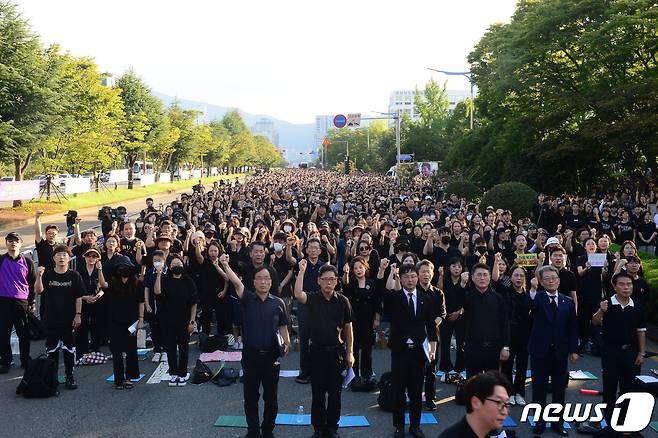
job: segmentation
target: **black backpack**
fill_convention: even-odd
[[[27,398],[45,398],[58,395],[58,384],[57,365],[55,361],[47,357],[47,355],[43,354],[36,358],[28,361],[24,375],[16,390],[16,394],[22,395]]]
[[[381,377],[379,381],[379,393],[377,401],[380,408],[384,411],[389,412],[393,412],[394,397],[392,385],[392,372],[385,372]]]
[[[192,372],[192,376],[191,383],[196,384],[201,384],[209,381],[213,378],[214,374],[208,365],[204,363],[198,358],[196,364]]]

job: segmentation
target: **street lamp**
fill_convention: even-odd
[[[474,84],[472,80],[472,72],[459,72],[447,71],[431,68],[426,68],[429,70],[441,73],[450,76],[462,76],[466,77],[469,81],[470,85],[470,95],[471,103],[472,107],[470,111],[470,129],[473,130],[473,124],[474,100],[473,92]]]

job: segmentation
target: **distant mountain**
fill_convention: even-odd
[[[315,124],[294,124],[265,115],[252,114],[239,110],[247,126],[251,128],[259,119],[264,117],[272,120],[279,135],[279,148],[286,150],[286,156],[288,160],[293,162],[298,161],[299,152],[310,152],[313,148]],[[224,107],[208,103],[200,102],[177,98],[156,92],[152,93],[161,99],[166,106],[169,106],[176,98],[183,108],[190,109],[198,109],[207,113],[208,120],[220,119],[229,111],[234,108]]]

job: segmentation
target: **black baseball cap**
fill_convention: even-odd
[[[19,233],[15,232],[11,232],[6,235],[5,240],[8,241],[13,240],[17,240],[22,242],[23,240]]]

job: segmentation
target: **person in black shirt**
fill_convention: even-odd
[[[198,265],[198,288],[200,297],[201,315],[199,319],[200,331],[206,334],[210,334],[213,317],[213,312],[217,322],[217,331],[219,335],[224,335],[230,332],[231,326],[228,320],[228,300],[227,296],[228,288],[228,284],[226,274],[219,264],[219,257],[223,250],[221,244],[216,241],[211,241],[208,245],[206,251],[202,253],[200,247],[195,245],[196,258]]]
[[[342,373],[354,365],[352,324],[353,320],[352,310],[348,298],[334,291],[338,278],[338,273],[335,267],[328,265],[322,266],[319,271],[318,281],[320,285],[320,292],[303,292],[304,278],[308,262],[305,258],[299,262],[299,273],[296,279],[294,292],[296,300],[307,306],[309,312],[311,369],[312,399],[311,422],[315,431],[314,438],[328,437],[333,438],[338,436],[337,430],[340,417],[342,377]]]
[[[549,254],[550,264],[558,268],[560,281],[558,292],[572,299],[572,300],[576,306],[576,311],[578,314],[577,283],[575,274],[566,267],[567,256],[566,255],[566,251],[563,247],[558,245],[550,250]]]
[[[103,325],[98,323],[100,317],[96,311],[96,303],[105,293],[99,289],[106,289],[108,285],[103,275],[100,259],[100,251],[95,248],[89,248],[84,254],[84,263],[78,263],[78,269],[86,289],[85,295],[82,296],[82,307],[81,324],[76,333],[76,352],[79,357],[87,353],[100,351],[100,347],[102,336],[100,331],[104,329]],[[91,333],[91,345],[89,337]]]
[[[641,373],[641,367],[644,362],[646,328],[644,307],[632,299],[633,289],[633,280],[630,274],[620,272],[613,276],[612,281],[615,291],[615,295],[601,302],[597,311],[593,316],[592,323],[603,327],[603,349],[601,358],[603,383],[603,402],[607,406],[604,413],[607,424],[611,424],[611,418],[617,395],[618,388],[621,395],[633,390],[633,381],[635,376]]]
[[[465,359],[464,356],[465,334],[465,328],[464,319],[462,315],[464,311],[465,289],[469,280],[469,272],[463,272],[463,264],[459,258],[454,258],[449,261],[447,272],[448,270],[448,275],[444,275],[444,268],[439,268],[439,279],[438,283],[442,288],[444,294],[446,310],[446,317],[439,328],[441,350],[440,355],[439,369],[445,373],[453,371],[460,373],[464,370]],[[456,343],[456,356],[454,366],[450,356],[451,344],[453,334],[454,332]]]
[[[511,393],[511,386],[506,377],[496,370],[478,374],[468,380],[463,387],[455,396],[456,404],[465,405],[467,414],[459,421],[441,433],[437,438],[486,438],[493,432],[502,428],[503,423],[510,410],[509,394]]]
[[[41,217],[43,214],[43,210],[37,210],[35,213],[34,231],[35,235],[35,247],[37,254],[37,258],[38,266],[43,267],[47,270],[52,270],[55,265],[53,257],[54,255],[54,249],[57,244],[59,228],[55,225],[47,225],[45,229],[45,239],[43,236],[41,228]],[[39,315],[43,320],[45,313],[45,300],[41,300],[39,311]]]
[[[168,386],[185,386],[190,376],[187,371],[190,334],[194,331],[198,298],[197,291],[194,281],[188,275],[184,275],[184,268],[183,259],[177,255],[172,258],[169,264],[170,275],[162,279],[162,267],[156,268],[156,277],[154,285],[154,293],[159,300],[160,310],[160,318],[171,379]]]
[[[263,265],[256,269],[253,277],[254,291],[246,289],[243,283],[231,268],[229,262],[229,255],[221,255],[220,262],[226,271],[228,278],[233,285],[239,298],[243,315],[244,344],[242,362],[244,373],[244,407],[248,428],[247,438],[263,437],[272,438],[278,409],[277,391],[280,368],[278,357],[287,355],[290,348],[290,340],[288,330],[288,320],[284,303],[280,298],[271,293],[278,288],[276,271],[270,266]],[[262,424],[259,425],[258,403],[261,384],[263,388],[264,411]]]
[[[592,336],[591,323],[591,316],[595,311],[598,304],[604,296],[603,287],[603,277],[607,272],[607,267],[593,267],[588,259],[588,254],[594,254],[598,251],[596,241],[592,238],[588,238],[583,242],[586,253],[578,258],[576,262],[577,271],[579,276],[579,287],[577,292],[579,313],[578,312],[579,336],[581,340],[581,349],[591,347],[590,340]]]
[[[85,293],[85,288],[79,273],[70,269],[71,251],[66,245],[58,245],[53,250],[55,267],[47,272],[43,266],[38,267],[38,273],[35,285],[35,293],[40,294],[45,302],[45,314],[43,315],[47,333],[46,338],[46,347],[49,357],[58,364],[60,347],[63,352],[66,378],[64,386],[68,389],[77,389],[73,374],[75,351],[74,332],[81,324],[82,297]]]
[[[129,328],[138,321],[137,329],[143,329],[144,317],[144,296],[139,287],[137,277],[137,267],[128,260],[121,260],[114,266],[106,296],[109,312],[109,334],[113,363],[114,385],[116,389],[133,389],[132,380],[139,379],[139,369],[137,355],[137,345],[136,330],[130,331]],[[124,352],[126,357],[124,366],[123,356]]]
[[[629,240],[631,241],[635,241],[636,231],[635,226],[630,218],[630,213],[626,210],[624,210],[621,216],[621,221],[617,222],[616,229],[617,243],[621,244],[625,241]]]
[[[641,251],[652,254],[654,252],[656,241],[656,226],[650,213],[651,212],[645,212],[642,216],[641,220],[637,227],[636,240],[636,244]]]
[[[506,361],[509,356],[509,346],[510,338],[508,312],[508,308],[503,297],[491,287],[491,274],[489,266],[478,263],[473,267],[471,277],[475,288],[466,293],[464,308],[464,314],[466,329],[466,367],[467,378],[479,372],[499,368],[499,361]]]

